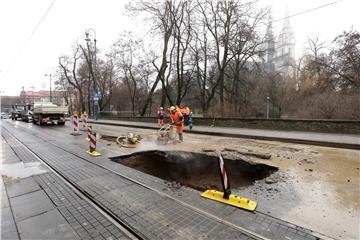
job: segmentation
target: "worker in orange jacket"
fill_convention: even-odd
[[[179,136],[179,141],[182,142],[183,142],[183,138],[184,120],[183,116],[181,113],[179,109],[173,106],[172,105],[169,109],[170,113],[170,117],[172,121],[173,124],[176,125],[177,132]]]
[[[190,131],[192,128],[192,113],[188,106],[182,106],[184,107],[180,107],[179,109],[182,114],[184,118],[184,124],[185,126],[189,126]]]

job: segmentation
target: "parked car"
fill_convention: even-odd
[[[1,119],[7,119],[11,118],[11,115],[10,114],[5,112],[1,112]]]

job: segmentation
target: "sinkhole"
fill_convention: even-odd
[[[155,150],[151,151],[145,151],[111,158],[110,160],[138,170],[144,173],[152,175],[171,182],[177,182],[183,185],[202,191],[209,189],[213,189],[222,190],[221,181],[219,173],[219,168],[216,156],[211,156],[200,153],[180,151],[164,151]],[[252,185],[254,181],[266,178],[279,169],[265,164],[256,163],[252,163],[239,159],[236,160],[224,159],[231,188],[235,189],[241,187]]]

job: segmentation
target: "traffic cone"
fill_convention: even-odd
[[[81,135],[80,131],[79,133],[78,118],[78,112],[76,111],[74,111],[73,116],[73,132],[70,134],[76,136]]]
[[[87,131],[87,113],[85,112],[83,112],[82,117],[82,127],[81,131]]]
[[[86,152],[90,154],[90,155],[94,157],[99,156],[101,156],[101,153],[97,152],[96,149],[96,133],[92,131],[91,130],[89,145],[89,151]]]
[[[86,140],[89,141],[90,141],[90,137],[92,133],[92,127],[93,126],[89,125],[87,131],[87,136]]]

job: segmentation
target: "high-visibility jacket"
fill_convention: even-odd
[[[190,109],[188,107],[184,107],[179,109],[183,116],[189,116],[190,114]]]
[[[178,110],[173,114],[172,112],[170,116],[171,117],[172,123],[174,123],[176,125],[183,125],[184,121],[184,119],[182,113]]]

